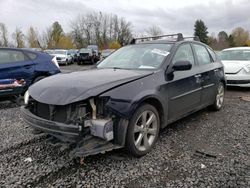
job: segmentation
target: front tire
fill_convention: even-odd
[[[146,154],[150,151],[157,141],[160,127],[160,121],[159,114],[155,107],[151,105],[147,104],[144,104],[141,106],[136,110],[129,123],[126,139],[126,148],[128,152],[136,157],[140,157]]]
[[[218,111],[222,108],[224,101],[225,87],[223,83],[221,82],[218,84],[216,96],[214,103],[210,106],[211,109],[215,111]]]

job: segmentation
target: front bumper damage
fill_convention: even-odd
[[[120,148],[125,145],[125,136],[127,128],[128,123],[129,122],[123,119],[118,121],[114,126],[114,133],[112,128],[112,136],[110,132],[105,136],[101,130],[104,130],[97,127],[102,125],[103,120],[97,119],[92,121],[88,120],[86,126],[82,127],[81,125],[67,124],[53,121],[42,118],[37,116],[31,112],[28,107],[22,106],[21,111],[24,121],[30,126],[35,129],[41,130],[41,131],[49,134],[59,139],[61,144],[70,143],[73,147],[71,153],[74,157],[85,157],[89,155],[94,155],[100,153],[104,153],[111,150]],[[111,131],[110,127],[105,127],[105,131]],[[86,129],[89,129],[88,134],[86,134]],[[85,135],[83,130],[83,129],[85,130]]]
[[[76,125],[71,125],[73,124],[68,125],[66,124],[48,120],[41,118],[31,113],[26,107],[22,106],[21,108],[21,112],[24,120],[27,124],[36,129],[40,130],[44,132],[49,133],[54,135],[63,136],[70,139],[70,138],[73,140],[77,139],[80,135],[80,127]]]

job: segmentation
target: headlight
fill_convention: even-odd
[[[250,65],[248,65],[242,68],[246,71],[245,72],[249,74],[250,72]]]
[[[29,95],[30,97],[29,92],[28,90],[27,90],[24,95],[24,104],[27,105],[29,101]]]

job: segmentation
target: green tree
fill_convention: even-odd
[[[61,39],[64,35],[64,33],[62,27],[59,23],[59,21],[58,23],[57,21],[53,23],[51,27],[48,28],[45,35],[47,36],[45,36],[47,43],[47,47],[50,48],[59,48],[59,43]]]
[[[235,44],[233,35],[229,35],[228,40],[227,38],[229,45],[229,47],[235,47]]]
[[[224,31],[220,31],[218,34],[218,45],[217,43],[218,47],[218,50],[221,50],[229,47],[228,36],[228,34]]]
[[[58,23],[57,21],[53,23],[52,28],[52,37],[55,43],[55,45],[56,47],[60,39],[63,35],[63,30],[60,24],[59,25],[59,21]]]
[[[207,28],[205,24],[202,20],[196,20],[194,27],[194,36],[198,36],[200,39],[200,41],[206,44],[208,44],[208,33]]]

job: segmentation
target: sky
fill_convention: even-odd
[[[10,33],[14,31],[16,27],[20,28],[24,33],[28,30],[29,26],[33,26],[41,32],[53,24],[53,22],[58,21],[62,26],[65,32],[69,32],[71,29],[69,24],[81,14],[85,14],[93,11],[116,14],[120,17],[124,17],[128,21],[132,23],[134,32],[139,33],[145,32],[150,26],[155,25],[159,26],[164,32],[166,34],[180,32],[187,35],[193,35],[194,24],[197,19],[202,19],[208,28],[209,35],[213,34],[223,30],[230,33],[235,27],[241,27],[250,30],[250,0],[176,0],[172,1],[168,0],[0,0],[0,22],[5,23]]]

